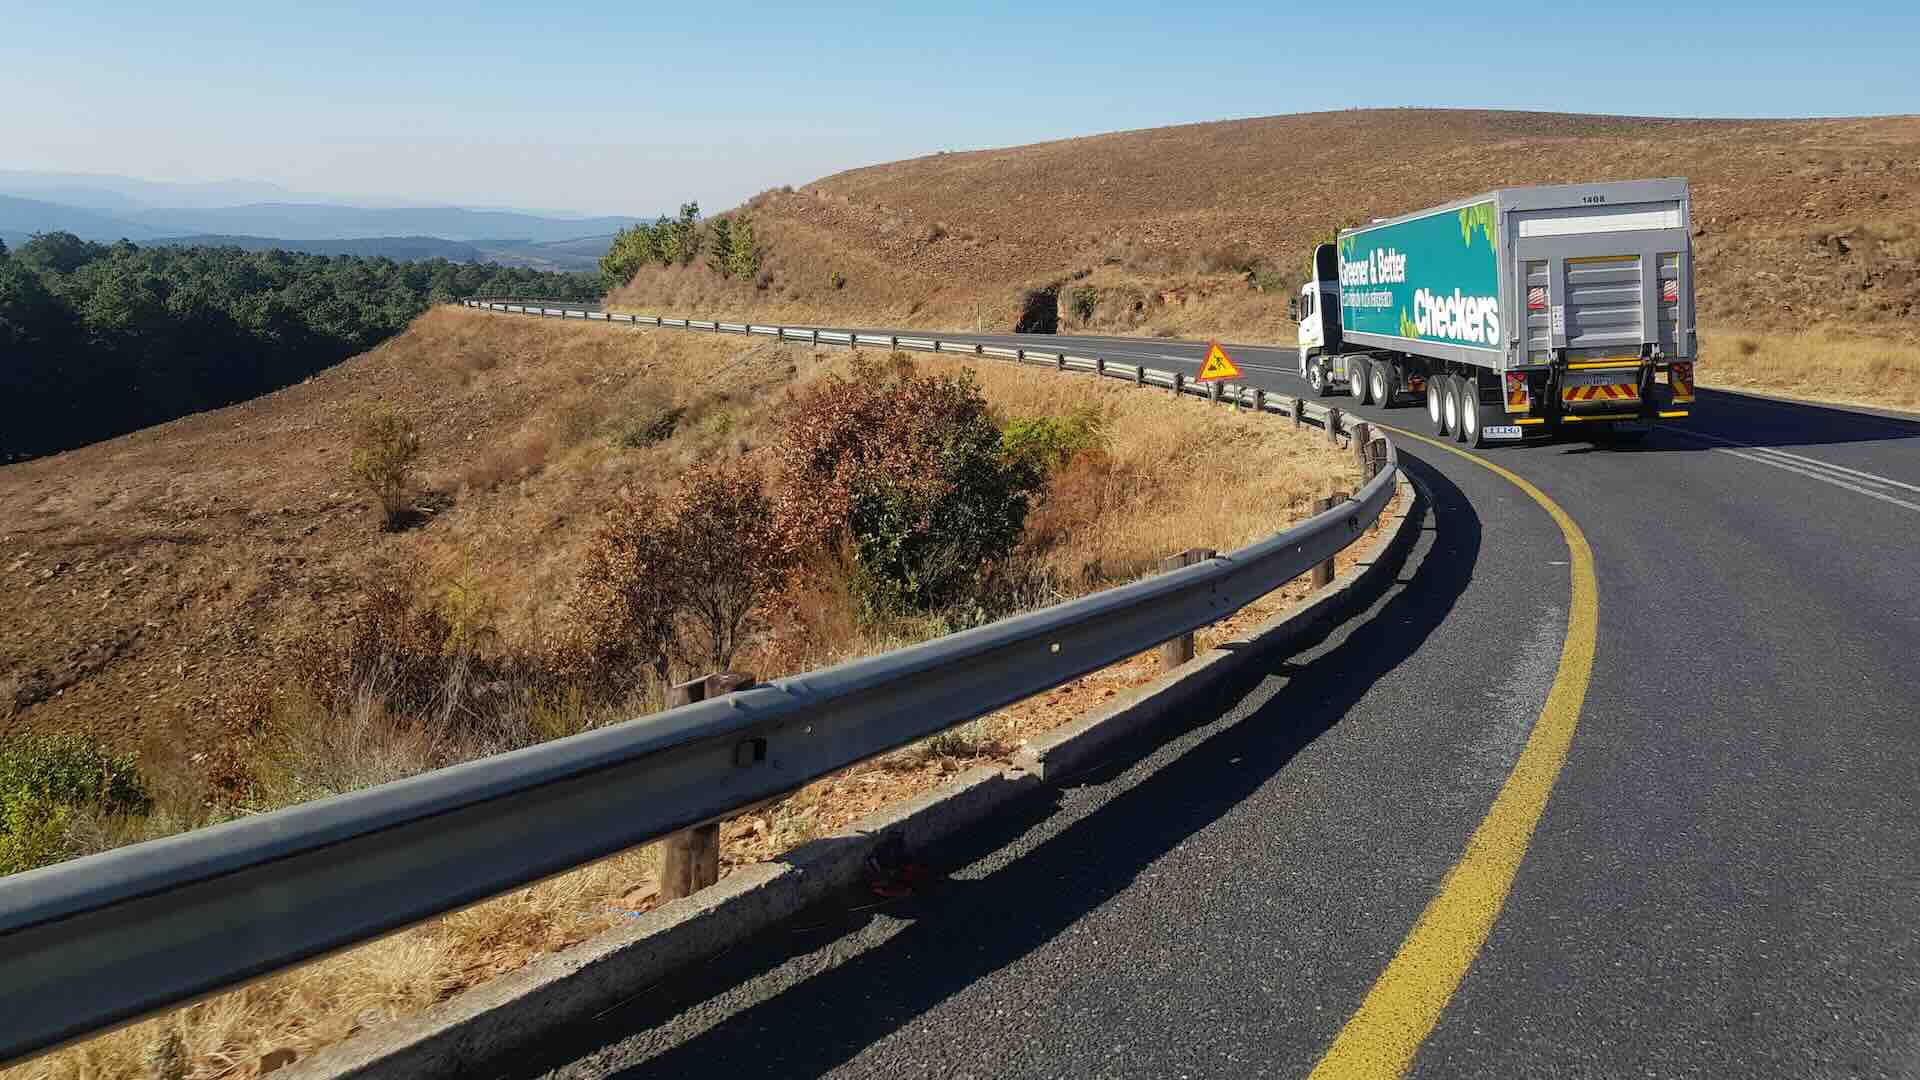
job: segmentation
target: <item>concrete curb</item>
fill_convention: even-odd
[[[1274,652],[1365,607],[1359,589],[1390,573],[1416,535],[1416,495],[1404,472],[1397,480],[1398,509],[1383,518],[1385,527],[1357,564],[1304,606],[1281,614],[1244,636],[1227,642],[1026,747],[1011,767],[979,766],[916,798],[875,812],[848,829],[793,849],[779,862],[745,867],[691,897],[670,903],[568,949],[464,992],[416,1016],[385,1024],[290,1065],[277,1074],[289,1080],[449,1077],[483,1073],[489,1061],[523,1048],[549,1028],[585,1020],[619,1004],[678,970],[711,958],[742,939],[767,929],[861,880],[866,859],[895,835],[911,850],[929,846],[991,815],[1024,793],[1086,771],[1185,707],[1203,700],[1254,658]]]

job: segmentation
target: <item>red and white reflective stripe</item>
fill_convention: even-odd
[[[1677,303],[1678,299],[1678,284],[1677,280],[1668,280],[1663,282],[1662,295],[1663,301],[1670,303]]]
[[[1527,306],[1529,310],[1544,310],[1547,305],[1547,290],[1543,287],[1535,287],[1528,290]]]

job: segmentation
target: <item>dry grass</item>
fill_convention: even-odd
[[[1701,326],[1788,332],[1815,322],[1838,321],[1873,335],[1899,338],[1920,308],[1920,119],[1909,117],[1790,121],[1706,121],[1461,110],[1393,109],[1285,116],[1134,131],[1018,147],[939,155],[842,172],[792,192],[767,192],[748,205],[769,252],[770,285],[721,281],[700,267],[644,272],[614,298],[632,309],[701,315],[722,312],[772,321],[1002,330],[1013,327],[1027,289],[1062,284],[1062,315],[1072,286],[1092,286],[1100,294],[1089,328],[1110,332],[1291,342],[1295,328],[1283,315],[1312,243],[1331,229],[1501,186],[1679,175],[1692,181]],[[1237,268],[1246,257],[1261,258],[1286,287],[1262,293]]]
[[[849,356],[666,331],[658,335],[443,311],[384,350],[416,364],[451,340],[487,362],[461,364],[447,384],[463,392],[490,379],[538,381],[543,391],[483,429],[497,446],[517,446],[525,433],[549,435],[547,452],[486,491],[470,491],[425,530],[384,538],[360,529],[358,544],[414,544],[410,554],[464,582],[487,582],[496,592],[484,601],[510,634],[538,633],[542,598],[556,592],[591,506],[620,484],[646,483],[715,455],[753,454],[778,416],[765,397],[849,368]],[[1354,483],[1348,456],[1252,414],[1082,376],[929,357],[914,360],[929,371],[973,367],[993,408],[1009,417],[1064,414],[1091,401],[1110,419],[1105,449],[1067,470],[1040,509],[1025,558],[1052,583],[1032,601],[1100,587],[1147,571],[1160,556],[1192,545],[1232,549],[1304,516],[1314,497]],[[372,1024],[419,1011],[461,990],[581,940],[653,905],[653,855],[641,849],[0,1073],[5,1078],[140,1076],[154,1047],[177,1035],[193,1077],[249,1077],[285,1051],[300,1057]],[[1154,674],[1149,660],[1134,659],[866,766],[824,780],[723,828],[723,870],[769,858],[894,801],[931,788],[968,765],[1007,758],[1033,733],[1057,725]],[[436,759],[434,749],[379,737],[379,710],[371,705],[344,717],[305,716],[301,755],[339,765],[340,776],[307,769],[309,793],[346,789],[415,771]],[[852,621],[843,596],[822,595],[795,607],[818,613],[801,651],[763,649],[739,665],[765,677],[923,639],[950,630],[937,616],[874,627]],[[687,407],[676,436],[636,449],[620,447],[603,429],[627,394],[651,409],[666,395]],[[1301,594],[1297,585],[1267,598],[1201,640],[1250,624]],[[585,422],[567,413],[583,387],[607,405]],[[427,465],[454,475],[477,456],[436,455],[429,436]],[[462,410],[420,401],[421,411],[439,418]],[[554,725],[564,731],[592,721],[573,716]]]
[[[1807,332],[1791,335],[1753,332],[1702,334],[1698,381],[1705,385],[1765,391],[1803,399],[1876,405],[1899,409],[1920,409],[1920,346],[1912,342],[1841,336],[1823,332]]]

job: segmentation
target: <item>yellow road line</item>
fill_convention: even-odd
[[[1489,810],[1398,951],[1311,1074],[1317,1080],[1403,1077],[1489,936],[1565,762],[1591,676],[1597,633],[1597,583],[1591,549],[1581,530],[1557,503],[1517,474],[1458,448],[1395,428],[1395,433],[1463,456],[1512,482],[1548,512],[1563,533],[1570,556],[1571,600],[1567,630],[1557,674],[1523,750]]]

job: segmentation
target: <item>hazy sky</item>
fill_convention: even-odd
[[[1920,112],[1920,5],[1908,0],[1832,4],[1554,3],[1182,4],[1053,0],[938,10],[873,4],[393,3],[151,0],[0,0],[0,168],[119,173],[165,180],[264,179],[298,190],[434,201],[647,214],[692,198],[720,210],[759,190],[855,166],[930,153],[1174,123],[1360,106],[1481,105],[1672,116],[1825,116]]]

